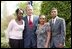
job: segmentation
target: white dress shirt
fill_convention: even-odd
[[[56,20],[58,17],[57,15],[54,19],[52,17],[52,23],[55,24]]]
[[[31,21],[33,22],[33,14],[31,17]],[[28,21],[29,23],[29,16],[27,16]]]

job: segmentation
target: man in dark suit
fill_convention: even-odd
[[[51,27],[52,37],[51,35],[52,39],[51,37],[51,43],[50,47],[53,48],[64,48],[65,40],[66,31],[65,20],[64,19],[57,16],[57,12],[58,13],[56,8],[52,8],[51,13],[52,18],[49,22]]]
[[[36,48],[37,46],[37,38],[35,32],[37,27],[38,21],[38,16],[33,15],[33,7],[31,5],[27,5],[26,9],[26,13],[27,15],[23,18],[25,22],[25,30],[23,32],[24,44],[24,48]]]

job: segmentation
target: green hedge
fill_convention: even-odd
[[[45,14],[47,18],[47,20],[51,19],[50,12],[51,14],[51,9],[54,7],[58,9],[58,16],[64,18],[66,22],[66,46],[64,47],[68,48],[71,48],[71,39],[70,41],[71,35],[71,1],[43,1],[41,5],[41,12],[40,10],[41,14]]]

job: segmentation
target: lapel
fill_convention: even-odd
[[[26,28],[29,28],[28,21],[27,15],[25,18]],[[37,18],[33,17],[33,29],[35,25],[35,19]]]
[[[25,17],[26,25],[28,25],[28,20],[27,16]],[[33,15],[33,26],[35,23],[35,19],[36,19]]]
[[[25,18],[26,26],[28,26],[28,22],[27,15]]]
[[[35,17],[33,15],[33,25],[35,25]]]
[[[28,20],[27,16],[25,17],[26,25],[28,24]],[[33,17],[33,25],[35,22],[35,17]]]
[[[57,25],[59,21],[57,16],[55,24],[57,27]]]
[[[53,25],[52,20],[51,18],[51,23],[50,21],[51,25]]]
[[[50,22],[53,29],[57,27],[58,21],[58,17],[55,22],[55,24],[52,23],[52,19],[51,18],[51,22]]]
[[[52,25],[57,25],[58,23],[58,18],[57,16],[55,23],[54,24],[52,23],[52,19],[51,18],[51,23]]]

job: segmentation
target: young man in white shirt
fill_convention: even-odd
[[[57,16],[58,12],[56,8],[52,8],[51,13],[52,18],[49,22],[51,27],[51,31],[52,35],[51,34],[52,39],[51,37],[51,43],[50,47],[53,48],[64,48],[65,41],[66,29],[65,20],[64,19]]]

